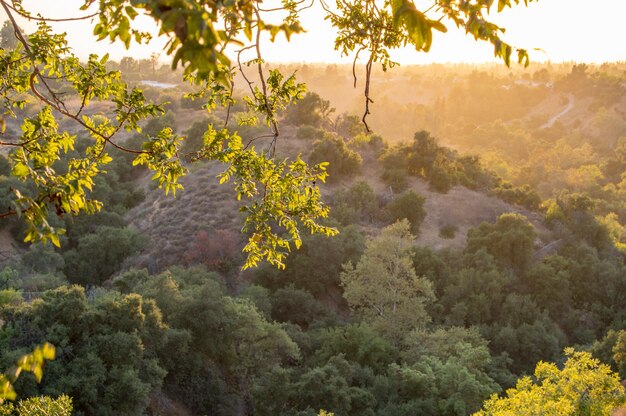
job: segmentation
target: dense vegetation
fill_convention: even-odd
[[[623,67],[617,65],[602,67],[545,68],[518,83],[496,71],[448,70],[435,76],[457,80],[449,85],[451,96],[420,107],[415,119],[397,121],[399,109],[390,102],[389,138],[364,132],[358,118],[347,114],[333,115],[329,102],[314,92],[282,114],[288,141],[276,149],[279,156],[300,154],[311,163],[331,161],[324,199],[333,208],[327,225],[339,228],[338,236],[303,235],[303,247],[286,258],[284,271],[266,265],[243,273],[241,222],[233,196],[216,191],[206,196],[206,178],[220,171],[209,162],[192,169],[180,199],[165,199],[146,182],[146,168],[132,167],[120,152],[93,190],[105,208],[94,216],[57,219],[66,231],[59,248],[44,244],[22,245],[23,225],[11,217],[0,221],[7,248],[0,270],[0,368],[5,369],[45,340],[56,345],[56,359],[46,365],[41,384],[27,373],[14,383],[20,398],[69,395],[76,415],[317,415],[321,409],[340,415],[464,415],[479,411],[488,416],[557,407],[567,414],[605,414],[625,401],[618,381],[626,378],[626,263],[625,134],[620,116],[624,98],[612,90],[624,84]],[[438,208],[428,200],[470,189],[475,198],[501,198],[510,212],[491,213],[487,221],[468,224],[443,217],[435,244],[428,244],[423,229]],[[225,113],[208,115],[191,100],[170,100],[182,87],[162,91],[145,87],[146,96],[172,102],[165,116],[144,127],[144,134],[171,123],[190,138],[186,152],[198,151],[206,125],[224,122]],[[521,124],[534,107],[563,94],[586,101],[572,134],[563,120],[543,129],[544,119]],[[10,176],[13,162],[0,154],[0,198],[22,185]],[[480,111],[481,104],[466,102],[469,96],[491,103],[495,113]],[[5,414],[18,414],[27,401],[7,409]],[[247,109],[234,107],[231,118],[244,117]],[[124,75],[133,83],[142,71],[130,70]],[[242,137],[253,138],[253,127],[240,129]],[[123,64],[135,69],[141,64],[128,59]],[[435,75],[420,78],[425,88]],[[126,135],[129,144],[141,138]],[[86,143],[79,137],[76,152]]]

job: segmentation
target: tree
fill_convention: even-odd
[[[1,331],[2,339],[2,352],[0,359],[4,364],[16,353],[9,353],[8,344],[18,348],[29,348],[32,343],[47,339],[58,346],[59,352],[55,361],[47,363],[45,374],[40,385],[36,385],[31,378],[20,379],[15,385],[16,391],[23,397],[41,394],[56,395],[62,392],[72,397],[75,411],[84,414],[113,414],[140,415],[144,413],[152,391],[160,385],[166,373],[156,358],[171,339],[172,332],[162,321],[161,313],[152,300],[145,300],[137,294],[121,295],[113,293],[100,298],[95,302],[88,301],[83,288],[75,286],[60,288],[44,293],[43,297],[30,305],[25,303],[15,308],[2,309],[2,318],[5,323]]]
[[[426,212],[424,209],[425,198],[413,191],[409,190],[400,195],[395,197],[387,206],[386,208],[394,222],[398,220],[406,219],[409,221],[411,234],[419,234],[419,228],[426,216]]]
[[[332,216],[345,225],[357,223],[363,221],[370,222],[374,220],[379,213],[379,205],[377,195],[368,183],[364,181],[359,181],[343,192],[337,192],[334,196],[332,203]]]
[[[1,51],[2,69],[1,107],[11,115],[23,117],[22,136],[0,139],[0,145],[12,148],[12,175],[28,185],[24,189],[16,188],[12,194],[11,209],[0,214],[0,219],[19,214],[27,225],[25,241],[49,240],[59,247],[63,230],[52,222],[53,216],[92,214],[101,210],[102,203],[94,198],[92,191],[105,166],[112,161],[111,147],[134,156],[132,165],[145,165],[154,172],[154,178],[165,191],[174,193],[182,187],[178,180],[187,172],[178,153],[183,140],[168,126],[143,136],[141,146],[123,143],[115,135],[120,129],[141,132],[139,123],[150,117],[164,114],[164,106],[147,102],[140,89],[126,87],[119,72],[106,70],[107,57],[91,56],[86,64],[82,64],[68,51],[65,35],[55,35],[45,21],[40,21],[38,30],[27,37],[16,26],[14,14],[29,16],[27,11],[2,1],[20,41],[20,48]],[[232,179],[239,198],[250,198],[250,203],[242,208],[247,215],[243,229],[251,234],[244,251],[248,254],[245,266],[250,267],[264,259],[277,266],[283,266],[286,253],[293,245],[300,246],[300,229],[331,235],[337,230],[319,224],[318,218],[328,216],[328,208],[322,203],[317,181],[323,182],[326,176],[323,165],[310,167],[300,159],[278,161],[273,158],[274,150],[258,152],[235,133],[210,127],[204,132],[202,149],[194,155],[194,160],[219,160],[228,166],[220,178],[223,183]],[[276,113],[301,95],[305,87],[273,70],[264,82],[267,87],[247,102],[250,111],[267,126],[273,126],[277,137]],[[81,148],[81,153],[69,157],[68,153],[77,147],[75,135],[59,128],[61,121],[71,123],[80,128],[91,140],[91,145]],[[210,91],[222,88],[215,81],[219,74],[213,73],[196,97],[213,102],[216,95]],[[88,117],[84,112],[90,101],[111,102],[111,111]],[[33,97],[37,110],[35,116],[25,116],[19,111]],[[82,104],[76,109],[62,100],[66,95],[78,99]],[[232,99],[222,95],[220,101],[232,105]],[[287,235],[277,232],[277,227],[287,231]],[[101,19],[108,19],[104,10]],[[47,77],[56,78],[52,84]]]
[[[329,329],[320,334],[321,347],[316,351],[314,358],[316,362],[325,362],[334,356],[343,355],[350,361],[357,363],[362,366],[371,368],[378,372],[384,372],[387,366],[392,363],[397,355],[397,350],[393,347],[389,341],[383,338],[374,331],[366,324],[361,323],[338,327]]]
[[[508,214],[503,214],[496,220],[495,224],[483,223],[478,227],[468,231],[466,253],[474,253],[484,248],[503,267],[512,269],[517,272],[525,270],[530,263],[533,251],[536,234],[533,227],[523,215],[510,213]]]
[[[253,405],[252,384],[255,379],[264,375],[285,362],[298,360],[300,352],[298,346],[292,341],[280,324],[265,319],[252,303],[244,298],[236,299],[226,295],[217,275],[197,267],[185,270],[176,268],[151,277],[146,273],[130,272],[116,279],[120,288],[124,287],[130,292],[141,293],[144,298],[154,299],[169,327],[174,331],[165,350],[160,352],[159,357],[167,373],[163,385],[164,391],[180,399],[197,414],[251,414]]]
[[[611,329],[606,334],[602,340],[595,341],[591,351],[595,357],[608,364],[619,374],[621,379],[626,378],[626,330],[622,330],[616,331]]]
[[[32,397],[20,401],[16,407],[11,403],[0,405],[0,413],[4,416],[71,416],[72,412],[72,399],[65,395],[62,395],[55,399],[48,396],[42,396]]]
[[[297,126],[307,125],[315,127],[320,127],[324,121],[327,121],[330,114],[336,110],[330,107],[330,102],[321,98],[318,94],[311,92],[307,92],[303,98],[287,109],[285,116],[285,121],[290,124]]]
[[[387,384],[378,388],[386,388],[383,398],[387,403],[379,414],[387,416],[400,416],[423,415],[431,416],[444,415],[451,415],[458,416],[465,415],[479,407],[481,400],[489,396],[496,388],[492,380],[484,374],[473,371],[454,358],[444,360],[431,356],[421,356],[417,363],[410,365],[403,365],[393,364],[389,366]]]
[[[309,158],[310,163],[328,163],[328,171],[329,181],[338,181],[345,177],[349,177],[357,173],[362,163],[362,158],[360,154],[350,149],[342,138],[326,133],[322,138],[314,142]]]
[[[403,220],[385,228],[380,235],[367,243],[365,251],[356,266],[348,264],[341,276],[344,295],[350,306],[363,320],[370,323],[372,327],[390,339],[396,346],[410,330],[423,327],[431,320],[425,308],[427,304],[435,300],[432,285],[428,280],[417,276],[413,268],[411,254],[414,238],[410,233],[408,220]]]
[[[339,288],[339,275],[342,269],[342,265],[348,262],[356,263],[361,255],[365,247],[365,239],[358,226],[352,225],[341,229],[341,233],[335,238],[330,239],[317,235],[305,237],[302,248],[288,259],[286,263],[286,270],[281,271],[264,267],[259,268],[257,275],[257,281],[264,286],[273,290],[286,287],[293,284],[298,288],[306,290],[319,298],[330,294]]]
[[[10,21],[6,20],[3,24],[0,30],[0,47],[7,49],[13,49],[17,46],[18,42],[18,38],[15,34],[14,28]]]
[[[37,396],[22,400],[15,406],[11,403],[0,405],[0,413],[4,416],[71,416],[72,412],[72,402],[71,398],[65,395],[62,395],[55,399],[48,396]]]
[[[308,368],[300,374],[284,369],[275,369],[268,378],[259,381],[255,388],[258,404],[258,415],[269,416],[278,414],[292,416],[317,416],[317,409],[328,409],[338,414],[350,416],[373,415],[373,408],[375,404],[375,397],[363,386],[352,385],[354,381],[359,375],[359,369],[346,360],[347,359],[341,354],[332,357],[318,367]]]
[[[83,235],[78,241],[77,247],[64,253],[65,267],[65,274],[71,282],[86,285],[100,285],[120,269],[123,261],[128,257],[138,252],[143,247],[145,240],[138,232],[130,228],[104,227],[97,228],[95,233]]]
[[[220,181],[233,181],[238,197],[251,200],[243,209],[247,216],[243,228],[252,234],[244,250],[248,255],[245,267],[255,266],[261,259],[283,268],[286,251],[301,244],[299,228],[330,235],[337,231],[319,224],[318,219],[328,214],[328,209],[321,201],[316,182],[326,178],[323,164],[310,167],[299,159],[281,162],[274,159],[276,141],[279,136],[277,113],[304,95],[305,87],[274,69],[266,73],[260,45],[261,33],[268,32],[272,40],[281,32],[287,37],[303,31],[299,18],[299,2],[286,2],[279,10],[287,13],[280,23],[269,23],[271,10],[265,10],[257,3],[221,3],[186,1],[165,4],[160,0],[138,2],[127,0],[100,2],[85,0],[81,8],[86,14],[67,19],[96,19],[93,33],[100,40],[120,41],[128,48],[132,42],[149,42],[151,37],[134,25],[136,16],[144,14],[154,19],[161,34],[170,38],[165,53],[172,57],[172,67],[182,66],[186,77],[202,87],[193,97],[206,100],[209,108],[222,105],[230,109],[234,102],[232,95],[235,71],[243,73],[250,94],[242,100],[252,115],[239,121],[245,124],[263,123],[270,131],[245,143],[241,137],[225,128],[206,130],[203,149],[196,155],[197,159],[219,160],[227,165]],[[53,34],[48,22],[56,19],[32,15],[21,3],[0,0],[18,41],[18,48],[1,50],[2,108],[11,115],[30,101],[38,107],[37,115],[24,118],[22,136],[2,138],[0,145],[12,147],[13,175],[33,186],[30,192],[14,191],[13,208],[0,216],[21,215],[27,226],[25,241],[50,240],[57,246],[62,229],[51,224],[50,216],[97,212],[103,205],[89,196],[95,179],[112,159],[106,148],[115,147],[136,156],[132,164],[146,166],[154,172],[154,178],[167,193],[182,189],[179,180],[187,171],[178,156],[182,138],[167,127],[154,136],[145,137],[141,147],[124,147],[115,134],[122,129],[139,131],[139,121],[165,112],[162,105],[148,103],[140,89],[130,89],[121,81],[120,72],[106,70],[107,57],[90,56],[85,65],[71,54],[64,34]],[[323,2],[327,17],[339,33],[334,46],[344,54],[367,51],[364,124],[371,103],[369,82],[373,64],[380,63],[385,70],[396,64],[390,59],[389,50],[408,44],[426,53],[432,45],[432,30],[447,31],[442,19],[463,28],[476,39],[488,41],[494,46],[494,54],[509,64],[514,49],[499,37],[504,30],[486,19],[494,0],[458,3],[441,0],[434,2],[439,15],[419,10],[412,0],[386,1],[381,8],[372,0],[356,0],[338,4],[334,11]],[[91,136],[92,142],[81,157],[63,161],[67,169],[55,169],[54,164],[75,145],[75,136],[59,128],[58,118],[68,121]],[[112,102],[114,111],[96,118],[85,113],[90,101]],[[19,28],[16,17],[38,21],[38,30],[28,36]],[[261,138],[272,139],[267,150],[256,150],[250,143]],[[246,76],[244,67],[254,66],[258,73],[258,84]],[[522,49],[517,49],[518,62],[528,64],[528,53]],[[521,1],[499,0],[497,6],[498,11]],[[66,104],[66,97],[78,98],[78,109]],[[251,59],[242,58],[241,52],[256,51]],[[228,57],[227,52],[238,52],[236,64]],[[276,229],[287,230],[287,237]],[[240,47],[243,38],[249,44]]]
[[[12,169],[9,161],[4,155],[0,155],[0,176],[10,176],[11,172]]]
[[[577,352],[571,348],[566,348],[565,353],[567,360],[562,370],[552,363],[540,362],[534,372],[535,382],[531,377],[525,376],[518,381],[516,387],[508,390],[505,397],[501,398],[495,395],[485,402],[483,410],[474,415],[479,416],[499,416],[512,415],[527,416],[539,414],[550,416],[571,415],[608,415],[626,401],[626,396],[617,376],[607,365],[601,363],[586,352]]]

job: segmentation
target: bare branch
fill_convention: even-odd
[[[69,18],[50,18],[44,17],[40,15],[36,16],[36,17],[29,14],[25,13],[17,8],[2,1],[3,5],[9,8],[22,17],[29,20],[39,21],[46,22],[63,22],[76,21],[87,20],[98,16],[100,12],[95,12],[91,14],[84,16],[75,17]]]

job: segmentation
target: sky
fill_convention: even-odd
[[[570,61],[596,63],[611,61],[626,61],[626,25],[622,22],[626,14],[626,0],[541,0],[529,3],[528,7],[520,6],[490,15],[494,22],[507,29],[504,39],[513,45],[529,49],[540,47],[541,51],[531,51],[531,60],[536,61]],[[293,36],[289,43],[281,35],[273,45],[267,39],[263,43],[263,58],[271,62],[322,62],[345,63],[352,62],[352,57],[343,57],[333,49],[334,33],[329,23],[323,19],[323,12],[317,4],[303,12],[301,17],[306,33]],[[392,52],[392,58],[402,64],[454,63],[465,62],[477,63],[486,62],[497,62],[493,55],[493,48],[485,42],[477,42],[449,22],[447,34],[436,32],[430,53],[417,52],[410,47]],[[161,61],[168,62],[163,50],[166,39],[155,39],[148,47],[135,45],[128,51],[120,44],[111,44],[107,41],[96,42],[91,34],[93,22],[65,22],[55,26],[55,30],[67,33],[70,46],[79,57],[83,58],[92,53],[103,54],[107,51],[115,61],[127,55],[137,59],[148,58],[152,52],[161,53]],[[81,15],[78,9],[83,0],[23,0],[25,9],[39,11],[45,16],[54,18]],[[157,31],[153,20],[141,15],[136,23],[143,29]],[[429,1],[415,0],[417,8],[428,8]],[[34,29],[35,24],[20,20],[20,24],[28,30]],[[269,7],[270,0],[266,0],[263,7]]]

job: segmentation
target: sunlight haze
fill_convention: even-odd
[[[626,28],[622,21],[626,11],[626,2],[617,0],[597,0],[591,3],[585,0],[543,0],[525,7],[519,6],[492,15],[494,22],[507,29],[504,39],[514,45],[531,50],[531,60],[559,62],[564,61],[591,62],[622,61],[626,56]],[[334,32],[329,22],[323,19],[323,11],[317,2],[313,7],[302,12],[301,17],[306,33],[293,36],[290,43],[280,36],[273,45],[266,39],[263,51],[264,59],[274,62],[320,62],[343,63],[352,62],[352,57],[343,57],[333,49]],[[468,62],[472,63],[495,62],[491,45],[481,42],[477,42],[457,28],[450,22],[445,22],[450,32],[443,34],[434,31],[434,40],[430,53],[419,53],[410,47],[392,52],[392,57],[402,64],[449,63]],[[161,61],[168,62],[163,51],[166,39],[160,38],[147,46],[132,45],[129,51],[119,44],[110,45],[107,41],[97,42],[91,35],[93,23],[89,22],[65,22],[54,27],[58,30],[66,30],[70,43],[79,57],[84,58],[90,54],[109,52],[112,58],[118,60],[125,56],[129,56],[140,59],[149,57],[152,52],[161,53]],[[70,14],[59,12],[59,1],[44,2],[25,0],[24,7],[37,10],[47,17],[66,17]],[[150,18],[138,16],[135,23],[145,30],[152,30],[155,26]],[[82,1],[78,0],[63,1],[64,10],[77,10]],[[34,30],[34,23],[22,21],[22,25],[28,30]],[[417,6],[428,7],[418,0]]]

